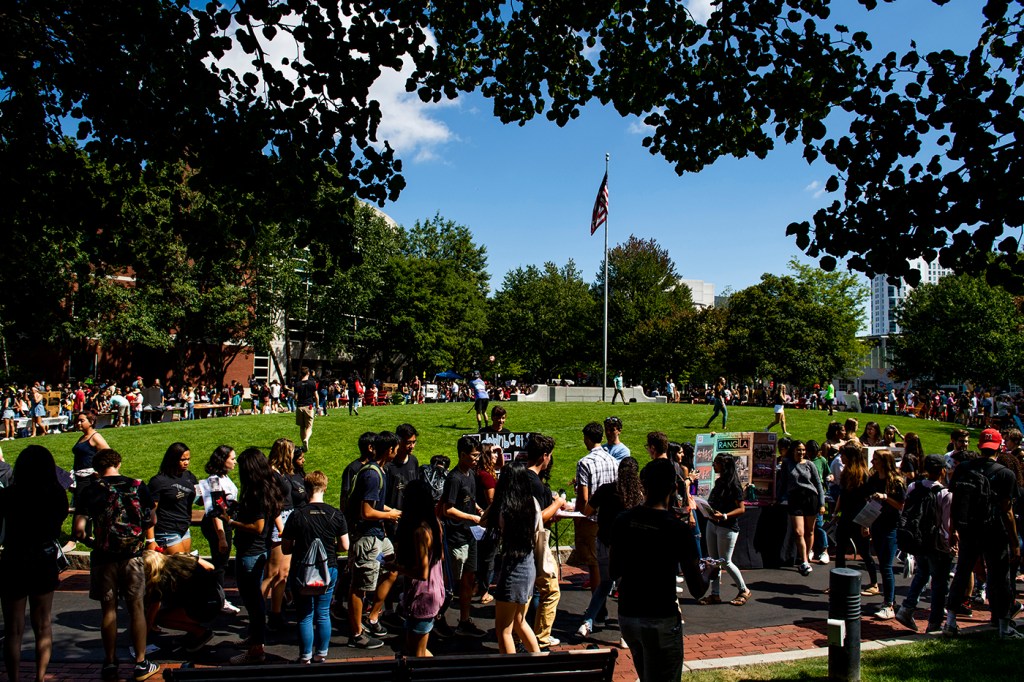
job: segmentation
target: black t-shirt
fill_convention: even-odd
[[[292,480],[286,475],[280,472],[274,471],[274,477],[282,496],[283,504],[282,511],[289,511],[294,508],[292,492],[293,488]]]
[[[320,502],[308,504],[290,515],[284,529],[283,539],[292,541],[291,570],[292,575],[299,576],[299,566],[314,538],[320,538],[327,552],[328,566],[337,568],[338,538],[348,533],[348,527],[344,514],[339,510],[326,503]]]
[[[871,526],[872,533],[884,533],[894,530],[898,525],[901,512],[886,501],[881,501],[882,512]],[[872,494],[879,493],[886,494],[889,498],[904,503],[906,496],[906,486],[901,482],[895,492],[886,492],[886,481],[875,476],[871,476],[866,483],[864,490],[869,499]]]
[[[365,460],[357,459],[345,467],[342,476],[342,483],[340,497],[340,509],[346,509],[348,498],[354,488],[359,471],[371,460]]]
[[[395,459],[384,468],[387,475],[387,483],[386,504],[393,509],[401,509],[404,501],[404,491],[408,484],[420,478],[419,465],[417,459],[413,454],[409,454],[404,461],[400,463]]]
[[[157,474],[149,481],[149,490],[157,505],[157,518],[155,528],[156,532],[171,532],[183,535],[190,527],[192,507],[196,497],[196,488],[198,481],[191,471],[185,471],[179,476],[172,476],[162,473]]]
[[[309,496],[306,489],[305,478],[303,474],[299,473],[294,473],[288,478],[291,485],[291,500],[293,508],[297,509],[306,506],[309,501]]]
[[[615,519],[624,509],[622,501],[618,494],[616,483],[607,483],[598,487],[594,494],[589,501],[590,506],[597,510],[598,538],[606,546],[610,545],[612,538],[612,530]]]
[[[266,510],[252,509],[242,504],[235,518],[240,523],[253,523],[263,518],[264,522],[263,531],[259,533],[254,533],[242,528],[236,528],[233,537],[237,557],[256,556],[267,551],[274,521]]]
[[[611,575],[618,578],[619,596],[619,614],[623,616],[655,618],[671,617],[679,613],[676,592],[676,577],[683,562],[691,562],[697,557],[691,529],[670,511],[641,506],[620,513],[613,524],[611,548]]]
[[[317,400],[316,396],[317,392],[316,383],[312,378],[298,381],[295,387],[296,402],[299,407],[310,407],[315,406]]]
[[[739,508],[742,502],[742,490],[736,490],[731,493],[726,491],[726,485],[717,485],[717,481],[715,486],[712,490],[707,501],[715,511],[725,514],[733,511]],[[708,521],[719,527],[737,531],[739,530],[739,523],[737,517],[733,516],[721,522],[717,522],[709,517]]]
[[[78,493],[76,515],[86,515],[93,519],[94,523],[99,525],[107,507],[108,485],[121,487],[125,487],[137,480],[118,475],[101,478],[96,484],[87,486]],[[147,485],[139,480],[138,495],[142,513],[143,527],[140,532],[141,537],[145,536],[145,528],[154,505],[153,497]],[[93,565],[103,565],[131,558],[132,555],[124,556],[104,551],[100,549],[94,549],[90,556],[90,560]]]
[[[58,484],[47,490],[42,490],[33,486],[17,485],[12,487],[0,489],[0,518],[5,520],[4,550],[8,557],[23,556],[22,551],[37,548],[59,538],[63,522],[67,518],[69,511],[67,494]]]
[[[531,493],[536,500],[542,511],[552,504],[553,498],[549,487],[544,484],[537,473],[531,469],[527,469],[530,480],[530,489]]]
[[[472,471],[467,474],[455,468],[447,476],[442,494],[442,501],[454,508],[467,514],[476,515],[476,478]],[[447,518],[446,525],[449,539],[452,545],[459,545],[468,543],[472,535],[468,521]]]
[[[386,534],[381,520],[365,520],[361,518],[362,504],[368,502],[377,511],[384,511],[385,505],[385,496],[387,485],[387,475],[377,463],[371,463],[360,470],[350,501],[350,507],[353,511],[352,518],[358,520],[356,524],[356,535],[384,538]]]

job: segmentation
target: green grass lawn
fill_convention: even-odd
[[[569,488],[577,460],[585,454],[581,430],[587,422],[615,415],[624,421],[623,441],[640,461],[647,457],[643,446],[648,432],[658,430],[666,432],[671,440],[692,441],[712,412],[711,406],[655,404],[558,403],[503,403],[509,413],[506,426],[515,432],[538,431],[556,438],[555,461],[552,488]],[[358,416],[349,416],[346,409],[332,410],[329,416],[316,418],[306,465],[307,471],[322,469],[331,480],[327,501],[337,501],[342,469],[357,456],[356,440],[363,431],[394,430],[399,423],[412,423],[420,433],[415,454],[422,464],[436,454],[445,454],[456,460],[455,445],[459,435],[477,430],[471,403],[365,407]],[[167,445],[178,440],[190,446],[193,472],[200,478],[205,476],[203,469],[211,451],[220,444],[228,444],[239,452],[252,445],[268,452],[274,440],[281,437],[297,438],[298,431],[292,414],[251,415],[103,430],[108,443],[123,455],[123,474],[147,480],[155,474]],[[35,442],[51,449],[59,465],[70,470],[72,461],[71,450],[79,435],[71,433],[2,443],[5,457],[12,465],[25,446]],[[920,434],[927,453],[944,453],[951,424],[897,417],[884,419],[881,424],[895,423],[903,433],[914,431]],[[823,440],[829,416],[823,411],[787,410],[788,429],[795,438]],[[770,408],[730,407],[729,431],[761,431],[774,418]],[[206,542],[198,532],[194,536],[194,547],[206,552]],[[858,414],[862,427],[874,415]],[[836,413],[838,419],[845,419],[845,413]]]
[[[861,679],[871,682],[901,682],[951,680],[1005,680],[1020,679],[1019,660],[1021,648],[1017,641],[1001,641],[991,632],[955,639],[935,638],[863,653],[861,663]],[[686,673],[683,678],[688,682],[736,682],[743,680],[828,680],[828,662],[826,656],[784,663],[748,666]]]

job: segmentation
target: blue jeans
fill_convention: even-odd
[[[267,559],[267,552],[252,556],[236,557],[236,563],[237,583],[240,596],[246,609],[249,620],[249,634],[250,646],[265,644],[266,634],[266,610],[265,603],[261,590],[261,584]]]
[[[744,593],[747,589],[741,573],[737,566],[732,562],[732,558],[738,537],[739,531],[719,526],[709,522],[706,529],[708,553],[711,558],[721,559],[725,562],[724,568],[733,580],[739,592]],[[721,582],[720,575],[711,581],[711,593],[719,596]]]
[[[728,416],[727,407],[724,402],[716,399],[714,403],[714,409],[713,413],[706,423],[704,428],[707,428],[714,420],[717,415],[722,414],[722,429],[725,430]]]
[[[584,613],[584,619],[592,626],[595,619],[605,608],[608,596],[614,583],[610,576],[609,555],[609,548],[598,539],[596,543],[598,567],[601,579],[593,594],[588,606]]]
[[[330,584],[324,595],[308,596],[299,594],[298,585],[293,584],[298,618],[299,642],[300,659],[307,660],[311,659],[316,647],[315,653],[322,656],[327,655],[332,632],[330,614],[330,607],[334,590],[338,577],[338,571],[336,567],[329,568]]]
[[[814,540],[813,549],[815,553],[820,554],[828,550],[828,537],[824,527],[823,515],[818,514],[815,523]]]
[[[189,403],[186,406],[186,411],[185,420],[195,420],[194,405],[195,404]]]
[[[904,607],[912,610],[917,607],[921,594],[926,584],[931,580],[931,608],[929,616],[929,626],[934,627],[940,626],[944,618],[949,582],[949,573],[952,561],[952,555],[939,552],[915,555],[916,563],[916,569],[907,594],[903,603]]]
[[[894,529],[878,533],[872,532],[872,541],[878,560],[881,577],[883,601],[883,605],[893,605],[895,600],[895,590],[893,566],[896,552],[896,530]]]
[[[680,682],[684,660],[683,623],[679,615],[661,618],[645,618],[624,616],[620,615],[619,620],[621,634],[629,646],[640,682]]]

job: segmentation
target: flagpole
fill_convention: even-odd
[[[610,208],[609,206],[608,217],[604,222],[604,316],[603,339],[603,371],[602,394],[602,402],[606,401],[606,396],[608,365],[608,307],[609,293],[608,270],[608,224],[610,217]],[[608,177],[610,154],[606,152],[606,177]]]

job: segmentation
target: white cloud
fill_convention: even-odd
[[[634,119],[629,122],[627,129],[630,134],[649,135],[655,133],[655,128],[639,119]]]
[[[369,98],[380,102],[382,119],[378,129],[378,147],[382,148],[385,140],[389,142],[401,158],[419,163],[440,159],[438,151],[444,145],[458,139],[446,124],[435,116],[439,109],[458,105],[458,100],[443,100],[438,103],[423,103],[415,92],[405,92],[405,83],[413,68],[410,61],[405,59],[402,70],[384,69],[370,90]],[[293,74],[289,67],[281,67],[282,58],[294,63],[300,56],[297,44],[286,31],[279,31],[273,40],[268,41],[261,36],[261,43],[268,62],[282,69],[286,76]],[[239,75],[257,70],[252,64],[253,56],[243,52],[236,42],[218,63],[219,68],[231,68]],[[226,33],[232,36],[237,27],[233,24]],[[428,42],[434,44],[431,35]]]
[[[701,24],[706,24],[713,12],[717,11],[718,7],[712,3],[718,0],[686,0],[685,5],[690,12],[694,21]]]
[[[825,189],[823,184],[819,180],[814,180],[805,187],[803,191],[811,193],[814,198],[819,198],[825,195]]]

